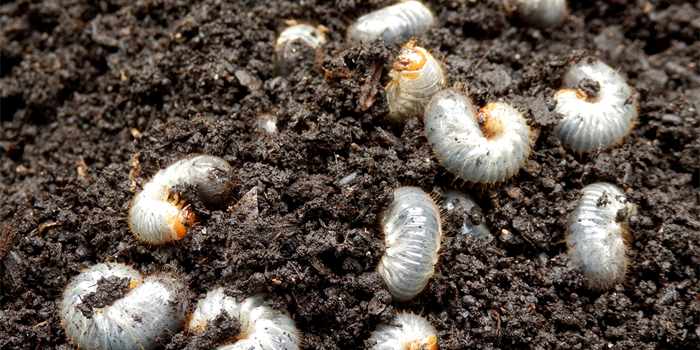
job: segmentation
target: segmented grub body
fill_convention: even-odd
[[[455,89],[444,89],[433,96],[426,108],[424,116],[426,135],[438,161],[451,173],[461,179],[476,183],[492,183],[504,181],[516,174],[525,162],[530,152],[530,130],[522,114],[508,104],[501,102],[492,103],[477,111],[467,96]]]
[[[392,123],[404,122],[414,116],[423,116],[424,104],[445,85],[445,77],[439,62],[424,48],[415,46],[415,42],[411,41],[403,47],[392,70],[389,74],[392,79],[386,89],[390,112],[387,118]]]
[[[64,293],[60,308],[61,319],[67,336],[82,350],[92,350],[154,349],[163,343],[184,324],[186,310],[188,305],[186,287],[172,274],[157,274],[143,279],[137,271],[125,265],[116,263],[103,263],[95,265],[84,271],[74,278]],[[88,305],[83,303],[97,290],[102,278],[116,278],[128,278],[127,284],[130,288],[126,294],[105,305]]]
[[[439,210],[429,195],[417,188],[407,187],[402,187],[394,190],[394,200],[381,217],[381,224],[385,237],[386,251],[379,264],[378,271],[394,298],[401,301],[410,299],[421,292],[427,284],[434,271],[434,267],[437,262],[442,236],[441,220]]]
[[[637,118],[637,106],[630,87],[618,73],[606,64],[594,58],[586,58],[574,65],[565,75],[563,85],[564,89],[555,94],[554,98],[557,103],[555,111],[561,118],[553,133],[561,140],[564,147],[579,153],[588,153],[600,148],[605,149],[610,148],[620,143],[633,127]]]
[[[368,39],[382,39],[384,42],[391,43],[397,38],[401,38],[405,41],[422,34],[428,30],[434,23],[434,17],[431,11],[424,5],[417,1],[405,1],[369,13],[359,18],[356,23],[349,27],[347,37],[349,42],[355,44]]]
[[[145,184],[142,191],[135,196],[131,208],[129,218],[131,229],[138,239],[147,243],[160,244],[184,238],[189,227],[194,224],[195,215],[186,201],[177,194],[171,192],[172,188],[178,185],[183,186],[191,186],[197,189],[199,200],[208,205],[222,205],[230,198],[233,189],[232,176],[232,169],[226,161],[218,157],[205,155],[199,155],[182,159],[155,174],[149,182]]]
[[[279,76],[288,76],[301,59],[308,59],[307,57],[303,57],[295,44],[300,43],[309,47],[314,51],[314,58],[317,63],[322,62],[323,54],[322,46],[326,43],[326,37],[322,30],[323,27],[315,27],[305,24],[294,24],[283,31],[275,42],[275,62]]]
[[[380,324],[372,334],[370,339],[377,343],[370,350],[438,350],[437,337],[437,333],[434,327],[423,317],[410,313],[400,313],[388,324]]]
[[[240,339],[234,343],[218,347],[217,350],[243,350],[256,349],[279,350],[291,350],[298,349],[300,343],[299,334],[291,317],[286,313],[280,313],[266,306],[262,295],[257,295],[239,302],[234,298],[225,295],[223,288],[219,287],[209,292],[203,299],[199,301],[187,328],[192,332],[202,332],[208,323],[217,317],[222,313],[226,313],[229,317],[238,321],[241,327]]]
[[[629,217],[636,214],[636,206],[627,200],[623,191],[616,186],[608,183],[596,183],[582,188],[583,195],[576,208],[569,216],[566,242],[570,259],[579,266],[586,280],[586,284],[589,289],[596,291],[603,291],[623,280],[628,265],[626,253],[631,236],[628,225]]]

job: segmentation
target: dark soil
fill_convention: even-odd
[[[265,291],[272,306],[289,311],[299,327],[305,349],[357,349],[365,347],[373,329],[402,309],[425,315],[438,331],[441,349],[697,349],[700,345],[700,65],[700,3],[680,1],[570,1],[570,14],[561,28],[540,30],[511,24],[512,15],[503,11],[500,0],[430,2],[439,24],[418,40],[444,62],[450,85],[461,84],[478,104],[501,98],[520,108],[539,135],[532,155],[518,177],[497,186],[473,187],[457,182],[438,165],[424,136],[422,121],[415,118],[402,127],[381,123],[388,110],[382,87],[398,46],[373,43],[347,48],[343,36],[348,25],[360,15],[394,2],[210,1],[195,4],[179,0],[109,1],[49,0],[35,3],[19,0],[0,5],[1,51],[0,210],[2,269],[0,349],[71,349],[57,312],[63,288],[84,268],[105,261],[128,263],[145,274],[175,269],[191,288],[191,304],[216,286],[225,285],[229,294],[246,296]],[[376,218],[392,199],[392,189],[404,185],[418,186],[439,197],[448,189],[460,187],[474,196],[483,209],[494,239],[478,240],[457,233],[462,220],[446,220],[446,235],[436,273],[424,292],[407,303],[393,302],[375,269],[384,249]],[[552,97],[569,62],[585,55],[595,56],[619,70],[638,93],[640,117],[636,129],[615,149],[582,156],[564,150],[552,133],[556,118]],[[223,156],[235,169],[236,187],[231,205],[213,209],[194,203],[199,222],[184,240],[160,247],[136,242],[126,221],[131,198],[156,171],[194,152]],[[640,211],[630,224],[634,235],[627,281],[602,294],[586,291],[581,273],[565,255],[565,223],[584,185],[606,180],[626,189]],[[276,77],[273,61],[274,40],[289,18],[323,25],[331,29],[322,66],[315,64],[312,51],[287,78]],[[218,337],[237,333],[238,325],[222,317],[206,335],[175,334],[168,348],[213,348]],[[272,113],[277,116],[279,134],[267,135],[256,126],[260,116]]]

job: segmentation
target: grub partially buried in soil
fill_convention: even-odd
[[[390,127],[381,123],[389,111],[384,92],[388,72],[401,46],[375,42],[346,47],[346,28],[359,16],[395,2],[387,1],[325,3],[269,1],[229,2],[119,1],[48,0],[40,3],[17,1],[0,4],[0,230],[1,282],[0,349],[72,349],[60,323],[58,304],[64,288],[83,268],[107,261],[130,264],[146,276],[165,269],[177,271],[191,291],[190,305],[217,286],[225,286],[228,295],[246,297],[264,291],[272,308],[289,311],[299,328],[303,349],[362,349],[378,324],[392,321],[398,310],[420,313],[436,328],[441,349],[696,349],[700,342],[700,68],[700,5],[678,1],[572,1],[562,27],[541,29],[511,25],[512,14],[502,8],[502,1],[427,2],[436,16],[436,25],[417,41],[443,63],[449,87],[460,82],[478,107],[501,98],[520,110],[539,137],[518,176],[497,186],[471,187],[456,180],[438,164],[425,138],[422,121],[414,117],[404,125]],[[394,302],[375,269],[385,249],[376,217],[391,203],[395,187],[417,186],[438,197],[457,187],[474,196],[494,237],[478,240],[458,233],[462,219],[448,220],[435,274],[421,294],[406,303]],[[231,207],[211,208],[192,202],[198,221],[182,241],[156,247],[138,243],[126,222],[132,198],[157,171],[188,154],[213,154],[230,162],[236,180]],[[552,132],[557,122],[553,97],[571,61],[593,55],[619,71],[638,95],[639,121],[619,147],[582,156],[566,151]],[[639,208],[629,223],[634,236],[626,281],[601,294],[586,291],[581,273],[565,254],[566,221],[585,185],[600,181],[617,184]],[[330,28],[320,68],[312,52],[286,78],[276,77],[273,57],[275,40],[289,19]],[[223,321],[203,336],[177,332],[167,349],[213,347],[215,334],[230,334],[235,327]],[[259,116],[276,114],[278,133],[270,134],[257,129]]]

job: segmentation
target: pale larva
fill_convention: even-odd
[[[424,5],[417,1],[406,1],[371,12],[359,18],[355,24],[349,27],[347,35],[349,42],[355,44],[365,40],[378,38],[388,43],[392,43],[397,38],[401,37],[405,41],[422,34],[428,30],[434,23],[434,18],[432,12]]]
[[[202,332],[208,323],[224,312],[230,317],[238,321],[241,326],[241,336],[237,337],[238,341],[232,344],[219,347],[218,350],[244,350],[253,349],[286,350],[298,349],[300,343],[299,334],[291,317],[286,313],[280,313],[264,305],[264,299],[260,294],[246,299],[238,303],[235,298],[225,296],[223,287],[208,292],[204,299],[200,300],[189,322],[188,329],[192,332]]]
[[[382,324],[372,333],[370,340],[377,342],[370,350],[438,350],[436,329],[425,318],[411,313],[400,313],[388,324]]]
[[[188,306],[186,286],[173,275],[167,273],[150,276],[142,280],[138,272],[126,265],[115,263],[102,263],[93,266],[79,274],[70,284],[64,293],[60,310],[62,322],[67,335],[80,349],[89,350],[155,349],[165,341],[184,324],[186,310]],[[125,294],[118,293],[120,287]],[[107,293],[117,291],[117,295]],[[107,288],[101,290],[101,285]],[[104,298],[109,295],[113,298]]]
[[[168,167],[159,171],[144,187],[142,191],[135,197],[131,209],[129,218],[131,229],[138,239],[147,243],[160,244],[184,238],[188,229],[194,222],[195,216],[189,205],[176,193],[172,196],[170,190],[176,185],[193,187],[197,190],[199,199],[207,205],[220,205],[225,203],[231,195],[233,188],[233,184],[231,179],[232,169],[226,161],[218,157],[205,155],[199,155],[185,158],[176,162]]]
[[[557,103],[555,111],[561,118],[553,133],[560,139],[564,147],[579,153],[591,152],[598,148],[606,149],[615,146],[628,134],[636,122],[637,114],[636,102],[632,94],[631,88],[617,72],[604,63],[594,58],[586,58],[573,66],[565,75],[563,85],[564,89],[555,94],[554,98]]]
[[[424,48],[415,46],[415,41],[411,40],[402,49],[392,70],[389,74],[392,79],[386,88],[387,92],[387,98],[390,112],[387,118],[389,122],[395,123],[404,122],[414,116],[422,116],[424,111],[424,103],[442,88],[445,84],[445,77],[439,62]]]
[[[434,272],[434,267],[437,262],[442,236],[441,220],[439,210],[430,196],[418,188],[402,187],[394,190],[394,200],[381,217],[381,224],[385,237],[386,251],[378,266],[378,271],[394,298],[400,301],[409,300],[424,289]]]
[[[530,130],[522,114],[508,104],[501,102],[492,103],[477,111],[467,96],[454,89],[445,89],[434,95],[426,108],[424,119],[427,138],[439,162],[452,174],[464,180],[476,183],[491,183],[503,181],[517,173],[528,157],[530,150]]]
[[[466,214],[462,225],[459,231],[463,234],[469,234],[474,236],[477,238],[482,238],[487,236],[491,233],[485,224],[485,220],[478,205],[476,203],[471,197],[457,191],[452,190],[445,193],[445,200],[444,205],[446,210],[450,212],[457,209]],[[479,225],[475,225],[468,215],[473,212],[480,217],[481,222]]]
[[[544,28],[554,26],[560,23],[565,17],[567,13],[567,5],[566,0],[508,0],[508,4],[521,20],[530,25],[540,28]]]
[[[298,24],[292,22],[293,25],[285,29],[278,38],[275,45],[275,62],[279,76],[288,76],[293,69],[294,65],[298,64],[298,60],[304,58],[300,57],[300,53],[293,44],[296,42],[302,43],[315,51],[315,58],[317,62],[321,61],[323,54],[322,47],[326,42],[326,37],[324,33],[325,28],[320,26],[318,28],[305,24]]]
[[[614,185],[607,183],[596,183],[582,188],[583,195],[576,208],[569,216],[566,242],[569,257],[582,270],[588,288],[595,291],[604,291],[622,280],[626,272],[628,264],[626,254],[627,244],[631,239],[628,223],[629,217],[636,214],[636,206],[628,201],[621,189]]]

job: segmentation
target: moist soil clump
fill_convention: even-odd
[[[37,3],[19,0],[0,4],[0,106],[0,241],[1,273],[0,349],[73,349],[62,328],[58,307],[64,288],[82,269],[101,262],[122,262],[147,275],[166,269],[176,270],[192,292],[191,308],[211,289],[224,285],[228,295],[244,298],[263,291],[272,308],[289,311],[299,328],[304,349],[358,349],[372,345],[367,341],[375,327],[404,310],[424,315],[437,330],[442,349],[697,349],[700,342],[700,66],[700,5],[681,1],[572,1],[562,26],[542,30],[514,24],[502,1],[429,1],[438,23],[417,41],[443,63],[448,83],[467,91],[477,106],[505,99],[523,113],[537,136],[532,153],[517,177],[488,187],[464,184],[440,167],[425,138],[422,121],[415,117],[403,125],[385,125],[388,108],[383,88],[400,45],[372,42],[346,47],[345,29],[358,17],[393,1],[341,1],[333,3],[270,1],[120,1],[49,0]],[[459,233],[463,217],[445,219],[445,235],[435,274],[422,294],[405,303],[394,302],[375,269],[385,249],[377,218],[392,200],[394,188],[406,185],[421,187],[440,201],[445,191],[456,188],[470,193],[481,207],[492,236],[480,240]],[[639,122],[621,144],[612,149],[580,156],[564,149],[552,132],[557,119],[553,97],[571,61],[593,55],[621,72],[637,95]],[[184,240],[156,247],[138,242],[130,231],[127,217],[132,198],[157,171],[190,154],[211,154],[224,158],[235,169],[232,201],[214,209],[192,201],[198,219]],[[619,185],[639,210],[629,223],[633,235],[626,281],[603,293],[587,292],[581,272],[565,254],[566,219],[580,197],[580,188],[601,180]],[[285,27],[285,19],[325,26],[330,30],[320,63],[315,52],[303,52],[287,77],[278,77],[273,59],[275,38]],[[197,336],[181,329],[166,346],[170,350],[212,348],[237,332],[239,325],[223,316]],[[277,133],[266,132],[259,120],[276,118]]]

